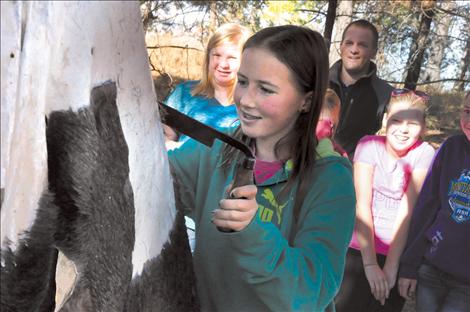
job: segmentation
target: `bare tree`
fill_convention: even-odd
[[[448,45],[449,47],[450,39],[448,33],[453,16],[447,13],[454,7],[454,2],[442,2],[439,6],[443,9],[437,12],[433,20],[435,32],[431,33],[430,37],[432,44],[429,45],[428,58],[425,70],[420,81],[426,82],[433,81],[437,81],[441,79],[441,70],[445,54],[443,53]],[[443,85],[437,83],[432,85],[433,90],[440,91]]]
[[[327,44],[328,51],[329,49],[330,51],[331,39],[333,31],[334,23],[336,16],[337,0],[329,0],[328,3],[328,7],[325,24],[324,31],[324,37]]]
[[[465,83],[469,84],[470,76],[469,70],[470,58],[470,37],[467,35],[466,51],[465,56],[462,61],[461,70],[459,77],[459,80],[455,83],[455,88],[460,91],[464,91]]]
[[[419,26],[417,31],[413,35],[407,63],[407,70],[404,87],[412,90],[416,89],[416,85],[420,76],[421,66],[423,62],[424,52],[428,38],[431,24],[434,14],[435,0],[430,0],[428,1],[423,1],[420,3],[416,3],[421,5],[420,9]]]
[[[467,29],[467,32],[465,32],[466,41],[465,50],[465,55],[461,61],[459,65],[461,66],[459,66],[461,70],[459,76],[459,81],[458,81],[454,84],[454,88],[457,90],[462,91],[465,89],[465,83],[469,84],[470,76],[470,70],[469,66],[470,62],[470,36],[468,32],[468,28],[470,27],[470,19],[466,19],[464,29]]]
[[[339,52],[339,48],[341,41],[343,32],[346,27],[352,20],[354,1],[344,0],[339,0],[336,12],[337,12],[336,17],[336,22],[334,23],[333,34],[333,39],[330,46],[330,51],[329,55],[330,65],[337,61],[340,57]]]

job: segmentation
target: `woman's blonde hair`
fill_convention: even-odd
[[[423,112],[423,118],[425,117],[425,113],[427,108],[427,103],[429,99],[430,98],[419,95],[412,91],[411,91],[404,94],[400,94],[396,95],[392,94],[390,101],[387,108],[387,113],[391,112],[390,111],[392,106],[397,103],[402,103],[404,102],[409,103],[410,106]]]
[[[225,44],[230,44],[238,46],[240,53],[245,42],[251,35],[251,31],[246,27],[233,23],[227,23],[220,26],[210,38],[205,51],[205,56],[203,66],[203,73],[202,78],[190,93],[194,96],[199,95],[203,95],[210,98],[214,98],[214,88],[212,78],[209,72],[210,53],[212,49]],[[230,102],[233,102],[233,95],[236,82],[236,77],[232,83],[229,95]]]
[[[396,103],[402,103],[404,102],[409,104],[411,108],[413,108],[423,112],[423,119],[422,121],[425,126],[427,104],[429,100],[429,96],[422,92],[416,91],[418,94],[411,90],[408,90],[404,93],[396,94],[392,93],[390,100],[383,118],[382,125],[381,129],[375,134],[380,135],[385,135],[386,132],[387,122],[391,109]],[[399,90],[406,90],[404,89],[396,89]]]

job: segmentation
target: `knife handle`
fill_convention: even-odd
[[[234,198],[231,193],[233,189],[240,186],[249,185],[254,183],[253,176],[253,171],[255,160],[251,158],[246,158],[241,165],[238,164],[235,171],[235,175],[234,179],[230,188],[227,192],[227,198],[235,199]],[[234,230],[226,228],[218,227],[217,228],[219,231],[228,233],[229,232],[234,232]],[[240,199],[245,199],[244,197]]]

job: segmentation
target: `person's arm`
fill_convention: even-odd
[[[358,241],[360,245],[363,263],[365,265],[377,264],[376,254],[374,240],[374,228],[371,208],[372,202],[372,196],[373,190],[372,190],[374,167],[369,164],[358,162],[354,162],[354,182],[357,202],[356,207],[356,232]]]
[[[387,280],[390,290],[395,285],[399,264],[400,257],[405,246],[408,234],[409,224],[412,214],[413,209],[427,173],[427,169],[415,169],[411,174],[409,183],[406,191],[400,203],[399,209],[393,229],[392,240],[383,270],[387,278]]]
[[[179,142],[179,137],[176,131],[172,128],[168,126],[163,124],[163,131],[165,139],[165,146],[167,150],[172,150],[181,146],[183,142]]]
[[[213,211],[213,218],[212,222],[219,228],[227,229],[235,231],[240,231],[246,228],[247,225],[251,222],[257,211],[258,207],[256,199],[257,187],[254,185],[245,185],[233,189],[231,193],[233,197],[221,200],[219,204],[219,208]]]
[[[415,298],[416,291],[417,285],[417,279],[412,279],[404,278],[400,277],[398,282],[399,292],[401,296],[407,300],[411,300]]]
[[[195,201],[197,185],[198,169],[200,166],[201,155],[205,146],[203,146],[195,140],[189,140],[178,149],[168,151],[168,157],[172,176],[174,181],[175,197],[178,205],[183,208],[186,215],[190,214],[195,206]]]
[[[165,141],[169,141],[169,140],[173,141],[177,141],[178,139],[178,135],[176,131],[172,128],[164,124],[163,125],[163,132],[165,136]]]
[[[377,300],[384,304],[385,300],[389,293],[389,288],[387,283],[385,274],[379,266],[377,260],[375,247],[374,228],[372,213],[371,208],[372,203],[374,166],[363,162],[354,162],[354,182],[357,202],[356,207],[356,234],[360,246],[364,269],[372,293]]]
[[[259,213],[255,215],[252,222],[242,231],[228,234],[234,249],[238,254],[237,259],[242,277],[255,295],[266,304],[267,310],[280,311],[319,311],[324,309],[333,299],[339,289],[344,269],[346,251],[350,241],[354,223],[354,211],[355,199],[351,171],[345,163],[335,162],[320,172],[316,169],[319,175],[311,186],[299,213],[299,223],[296,228],[293,246],[289,246],[289,241],[273,223],[260,221]],[[292,218],[292,206],[284,212],[283,218]]]
[[[440,205],[439,183],[441,172],[441,168],[442,156],[446,146],[445,141],[437,153],[430,169],[426,177],[414,208],[410,222],[406,245],[400,259],[399,278],[398,282],[399,292],[402,297],[409,300],[413,298],[416,292],[417,280],[417,272],[420,265],[427,246],[426,231],[434,220]]]
[[[398,291],[402,297],[407,300],[411,300],[415,298],[417,284],[417,278],[414,271],[410,276],[410,272],[413,272],[412,265],[407,264],[402,265],[400,274],[408,277],[399,277],[398,282]],[[412,224],[410,229],[409,223],[411,223],[411,218],[416,214],[421,214],[424,212],[422,206],[421,208],[419,204],[416,208],[418,213],[410,211],[410,214],[406,217],[408,225],[407,234],[403,233],[404,237],[400,238],[402,246],[396,246],[396,256],[401,257],[406,245],[406,240],[409,236],[408,243],[409,245],[411,240],[415,240],[418,245],[422,245],[424,237],[424,232],[428,227],[421,229],[421,234],[417,236],[414,236],[416,232],[416,225]],[[436,196],[434,204],[438,204],[439,200]],[[428,186],[424,185],[425,193]],[[426,206],[431,207],[431,204]],[[391,273],[389,278],[392,278]],[[416,196],[417,199],[419,192]],[[401,247],[401,250],[397,249]],[[400,251],[400,254],[397,252]],[[402,259],[403,262],[403,256]]]

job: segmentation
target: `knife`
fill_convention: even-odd
[[[234,188],[245,185],[253,184],[253,170],[255,163],[255,158],[253,153],[249,147],[244,143],[230,136],[200,122],[159,101],[158,101],[162,122],[167,125],[209,147],[211,148],[216,138],[241,151],[244,155],[244,156],[241,162],[237,164],[235,171],[235,176],[231,188],[227,191],[229,198],[234,198],[231,193]],[[218,228],[220,231],[227,232],[232,231],[228,229]]]

